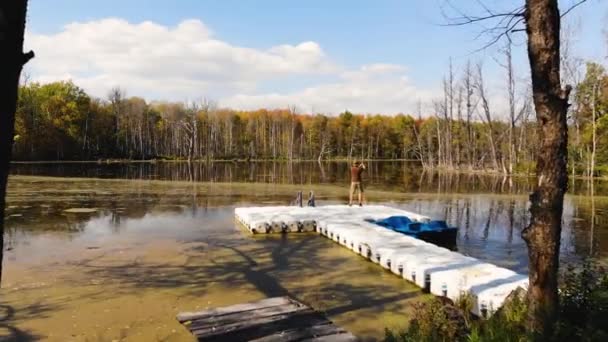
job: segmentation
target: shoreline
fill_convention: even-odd
[[[295,159],[291,160],[285,159],[217,159],[210,160],[202,159],[198,159],[190,161],[183,159],[147,159],[143,160],[129,159],[102,159],[98,160],[60,160],[10,161],[10,165],[48,165],[71,164],[96,164],[100,165],[121,164],[134,164],[181,163],[314,163],[319,163],[317,159]],[[537,176],[532,173],[521,173],[505,174],[497,171],[485,169],[462,169],[438,167],[436,168],[425,168],[420,165],[421,171],[426,173],[464,175],[475,176],[500,177],[505,179],[514,178],[534,178]],[[418,160],[408,159],[357,159],[368,163],[383,162],[418,163]],[[590,177],[577,175],[573,177],[569,173],[568,180],[587,180],[608,181],[608,176]],[[320,163],[345,163],[355,159],[341,158],[322,160]]]
[[[85,164],[94,164],[133,163],[160,163],[164,162],[169,163],[188,163],[188,159],[113,159],[86,160],[34,160],[30,161],[26,160],[12,160],[10,164],[67,164],[71,163],[76,164],[80,163]],[[233,159],[194,159],[190,161],[194,163],[221,162],[278,162],[282,163],[293,162],[320,162],[316,159],[251,159],[235,158]],[[413,159],[358,159],[354,158],[350,159],[346,158],[334,158],[321,160],[320,163],[331,162],[348,162],[352,160],[361,160],[367,162],[408,162],[417,163],[420,161]]]

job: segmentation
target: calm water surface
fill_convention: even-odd
[[[174,313],[210,306],[223,305],[277,295],[291,295],[327,312],[337,323],[365,338],[374,339],[381,337],[385,326],[400,326],[419,292],[406,283],[328,241],[311,235],[279,237],[251,237],[234,224],[232,211],[235,206],[285,204],[293,198],[296,190],[315,188],[319,203],[344,203],[347,199],[348,166],[344,163],[222,163],[189,165],[185,163],[75,164],[14,164],[12,174],[28,176],[11,178],[8,197],[5,269],[2,294],[7,318],[0,320],[0,334],[20,334],[59,340],[69,338],[77,340],[125,338],[135,340],[183,340],[190,337],[173,321]],[[458,251],[520,272],[527,272],[527,250],[520,233],[528,221],[527,196],[534,179],[426,174],[410,163],[375,162],[367,174],[369,203],[382,203],[445,220],[460,228],[457,244]],[[569,262],[590,256],[605,263],[608,258],[608,199],[601,183],[594,185],[594,196],[586,196],[588,185],[576,182],[573,194],[566,197],[562,241],[562,260]],[[79,309],[113,312],[94,324],[80,318]],[[64,333],[55,328],[70,321]],[[106,179],[72,179],[68,177],[90,177]],[[30,176],[62,176],[57,179]]]
[[[458,240],[458,247],[461,252],[480,258],[491,260],[522,272],[526,270],[526,250],[520,235],[521,229],[528,223],[527,195],[533,189],[534,179],[529,177],[508,178],[497,176],[442,174],[423,172],[416,163],[392,161],[388,162],[370,162],[365,178],[371,189],[386,190],[405,194],[402,200],[397,199],[395,205],[440,219],[445,219],[451,224],[461,228]],[[126,179],[236,183],[286,184],[300,185],[304,191],[307,185],[316,184],[343,186],[348,184],[348,163],[330,162],[320,164],[316,162],[251,162],[184,163],[180,162],[134,163],[94,163],[56,163],[12,164],[12,175],[24,175]],[[606,237],[608,233],[607,212],[608,181],[596,181],[593,188],[594,195],[590,196],[590,186],[585,180],[573,180],[569,186],[570,195],[565,200],[564,227],[562,246],[563,256],[569,260],[587,256],[602,258],[608,253]],[[133,216],[132,211],[145,215],[149,209],[144,205],[155,200],[153,195],[144,196],[139,207],[111,213],[119,229],[122,215]],[[187,204],[195,214],[207,207],[211,199],[203,193]],[[218,206],[231,209],[236,199],[220,194],[212,199]],[[319,193],[325,200],[338,202],[346,200],[346,194],[334,191],[330,194]],[[289,193],[279,198],[271,196],[268,200],[276,204],[286,204],[292,199]],[[259,201],[250,199],[245,205],[258,205]],[[373,202],[381,202],[386,199],[372,197],[368,199]],[[77,202],[71,204],[76,207],[91,205]],[[34,218],[39,214],[33,213],[27,218]],[[226,216],[231,217],[231,213],[228,209]],[[183,202],[181,197],[174,200]]]
[[[344,162],[249,162],[215,162],[211,163],[195,162],[189,164],[185,162],[138,162],[130,163],[79,162],[75,163],[16,163],[11,166],[11,173],[17,175],[40,175],[64,177],[77,177],[162,180],[210,182],[249,182],[279,184],[345,184],[349,182],[348,164]],[[435,173],[423,172],[417,162],[385,161],[367,162],[366,182],[378,188],[404,192],[459,193],[499,193],[522,194],[530,192],[534,186],[534,177],[515,177],[511,179],[500,176],[494,176],[471,174]],[[589,187],[586,181],[581,179],[570,182],[569,193],[585,195],[589,194]],[[595,194],[608,195],[608,181],[595,181]]]

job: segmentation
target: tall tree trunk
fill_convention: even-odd
[[[536,112],[540,145],[538,150],[536,170],[537,176],[537,185],[535,190],[530,196],[530,207],[531,217],[529,226],[524,229],[522,235],[528,246],[530,283],[528,292],[529,308],[529,330],[545,337],[549,333],[555,321],[558,307],[558,295],[557,291],[561,226],[564,194],[567,188],[567,112],[570,87],[562,89],[560,78],[560,13],[558,7],[558,0],[527,0],[525,13],[529,62],[531,69],[533,96]]]
[[[442,154],[442,143],[440,125],[440,120],[437,116],[436,124],[437,140],[437,163],[438,167],[442,167],[443,163]]]
[[[33,51],[23,54],[23,45],[27,5],[27,0],[13,0],[0,2],[0,47],[2,48],[4,61],[0,63],[0,91],[2,95],[0,99],[0,281],[1,283],[4,245],[4,220],[5,198],[14,134],[15,114],[18,96],[19,80],[23,65],[34,56]]]
[[[492,114],[490,108],[488,98],[486,97],[485,86],[483,76],[482,65],[478,63],[477,68],[478,73],[477,75],[476,86],[478,90],[480,99],[482,103],[483,111],[484,115],[482,118],[487,122],[488,128],[488,137],[490,145],[490,150],[492,158],[492,163],[494,171],[499,171],[499,158],[497,150],[497,143],[495,137]]]
[[[473,112],[474,106],[472,102],[473,95],[474,93],[472,81],[472,72],[471,68],[470,61],[467,61],[465,72],[464,86],[466,93],[466,114],[467,144],[467,160],[469,169],[473,169],[474,162],[473,161],[473,150],[474,146],[473,141],[473,132],[471,123]]]
[[[445,168],[451,168],[451,114],[451,102],[452,104],[451,97],[452,88],[451,81],[452,77],[451,74],[447,81],[444,77],[443,84],[443,101],[442,112],[445,123],[445,131],[443,149],[444,162],[443,163]],[[450,75],[452,72],[450,66]]]
[[[463,87],[458,85],[458,96],[456,101],[457,111],[457,119],[456,126],[457,130],[456,130],[455,134],[457,138],[456,151],[456,167],[460,170],[462,159],[461,161],[462,141],[463,141],[462,136],[462,109],[463,95],[462,97]]]
[[[505,56],[507,60],[508,87],[509,105],[509,120],[510,118],[509,127],[509,155],[508,174],[511,175],[513,174],[514,163],[515,157],[515,144],[514,131],[516,126],[515,107],[515,83],[513,66],[512,59],[512,43],[510,39],[508,39],[507,46],[505,50]]]
[[[597,138],[597,122],[596,124],[597,116],[597,98],[598,92],[600,88],[600,78],[594,85],[592,91],[591,107],[592,111],[592,145],[590,167],[590,173],[589,175],[591,179],[591,183],[593,183],[593,179],[595,171],[596,160]]]
[[[289,109],[290,119],[290,133],[289,144],[288,157],[290,161],[292,161],[294,157],[295,132],[296,122],[296,110],[295,106],[291,106]]]
[[[449,120],[447,120],[447,129],[446,150],[448,158],[448,164],[450,169],[453,169],[453,125],[454,121],[453,118],[454,96],[454,75],[452,63],[452,59],[450,58],[449,70],[448,87],[449,91],[448,92],[448,106]]]

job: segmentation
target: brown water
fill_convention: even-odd
[[[232,212],[235,206],[285,204],[293,198],[296,190],[314,189],[320,203],[340,203],[346,201],[344,165],[331,163],[323,175],[303,166],[298,168],[301,180],[285,179],[281,172],[262,177],[273,167],[261,163],[254,178],[241,178],[250,171],[242,165],[218,176],[192,176],[182,170],[188,166],[180,163],[128,164],[97,165],[83,164],[20,165],[15,172],[54,175],[61,169],[69,176],[122,177],[141,180],[30,177],[11,177],[8,197],[5,270],[0,299],[0,335],[18,337],[22,340],[130,341],[188,341],[192,338],[174,319],[176,313],[282,295],[290,295],[325,312],[338,324],[364,338],[375,339],[382,338],[384,327],[405,326],[412,303],[425,298],[416,288],[327,240],[311,235],[294,235],[283,237],[252,237],[235,225]],[[525,181],[485,182],[476,177],[447,181],[438,176],[426,178],[436,179],[410,193],[403,192],[416,177],[413,170],[399,177],[370,172],[371,185],[367,194],[369,201],[405,208],[447,221],[459,227],[458,248],[460,252],[522,272],[527,270],[526,248],[519,235],[528,220]],[[608,258],[608,196],[576,196],[566,197],[562,243],[562,260],[570,262],[589,255],[605,263]],[[505,190],[501,194],[483,193],[487,186]],[[139,169],[140,177],[121,171]],[[207,180],[201,183],[182,181],[188,179]],[[391,166],[381,165],[376,170],[389,170]],[[172,181],[145,180],[152,178],[168,179]]]

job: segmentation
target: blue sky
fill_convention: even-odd
[[[284,107],[294,101],[304,111],[313,110],[332,112],[348,107],[361,112],[389,112],[412,111],[415,97],[429,103],[438,92],[442,76],[446,73],[450,57],[458,70],[469,58],[473,61],[483,60],[491,87],[495,87],[496,102],[500,102],[501,70],[492,59],[500,57],[496,47],[474,53],[489,37],[474,39],[481,26],[445,27],[441,8],[444,0],[415,1],[379,0],[323,0],[294,1],[284,0],[177,0],[173,1],[113,0],[100,1],[64,0],[30,0],[27,46],[38,52],[38,60],[28,71],[34,80],[49,81],[56,78],[69,77],[95,95],[103,97],[114,80],[130,94],[153,99],[177,100],[208,96],[223,105],[235,107]],[[141,76],[142,71],[127,70],[125,66],[108,65],[105,61],[95,61],[100,56],[122,58],[119,54],[104,54],[113,49],[111,40],[84,36],[81,30],[93,35],[112,25],[123,27],[113,32],[135,37],[143,28],[136,25],[146,21],[170,30],[188,19],[197,19],[210,34],[205,38],[196,37],[204,30],[193,30],[191,39],[176,46],[170,33],[157,45],[162,49],[176,48],[175,54],[189,54],[189,46],[207,38],[213,44],[202,46],[192,61],[180,56],[175,62],[192,67],[176,70],[182,79],[155,74],[153,66],[145,70],[146,77],[126,78],[131,72]],[[576,28],[576,54],[582,58],[604,61],[608,51],[604,33],[608,16],[608,1],[590,0],[573,12],[568,19],[569,25]],[[284,45],[295,47],[304,42],[314,42],[316,46],[309,46],[311,55],[304,60],[298,56],[300,49],[292,53],[280,52],[278,62],[273,48]],[[264,53],[272,50],[268,56],[251,57],[264,65],[244,62],[225,66],[225,74],[216,70],[221,60],[247,60],[247,53],[241,47]],[[527,69],[523,34],[519,35],[515,52],[516,67],[523,78]],[[196,64],[207,56],[206,50],[217,42],[230,45],[225,54],[214,56],[208,63]],[[480,13],[475,1],[453,0],[454,4],[468,13]],[[72,41],[103,41],[94,47],[83,49],[64,43]],[[524,1],[506,0],[485,2],[503,8],[509,8]],[[378,95],[391,88],[408,88],[387,100]],[[75,22],[83,24],[96,23],[65,34],[66,26]],[[279,70],[271,70],[262,59],[272,56],[272,63],[286,64]],[[46,51],[54,49],[82,55],[77,60],[61,55],[61,51]],[[159,69],[172,70],[165,63],[159,58],[153,60]],[[142,45],[138,53],[154,50],[154,45]],[[101,21],[108,18],[122,19],[124,23]],[[379,64],[396,68],[364,68]],[[209,67],[214,69],[213,76],[201,70]],[[54,69],[57,61],[65,61],[65,65]],[[562,6],[567,6],[575,0],[564,0]],[[247,74],[240,83],[238,74]],[[248,68],[269,70],[262,73]],[[138,63],[153,63],[134,59]],[[349,76],[358,72],[354,80]],[[315,97],[328,97],[317,101]]]

